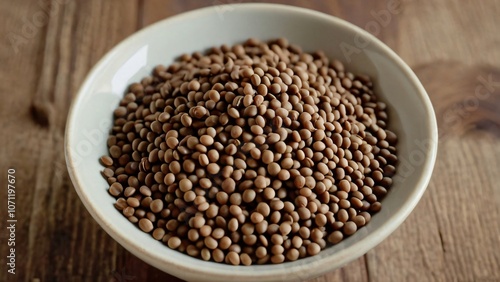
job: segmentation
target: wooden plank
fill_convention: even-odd
[[[166,18],[173,15],[192,10],[204,7],[212,6],[221,5],[235,4],[239,3],[254,2],[263,2],[276,3],[299,6],[318,10],[325,6],[330,6],[330,4],[326,4],[321,0],[304,1],[296,0],[288,1],[284,0],[278,1],[258,1],[236,0],[213,0],[207,1],[201,0],[181,1],[143,0],[143,5],[142,22],[145,27],[150,24]]]
[[[37,172],[34,164],[42,157],[40,153],[43,129],[33,122],[30,111],[31,102],[30,93],[36,92],[36,82],[38,78],[38,70],[43,66],[38,54],[43,47],[43,40],[45,33],[44,25],[32,26],[32,17],[40,8],[27,1],[16,3],[3,1],[0,5],[0,28],[2,37],[0,51],[0,61],[2,65],[0,69],[0,91],[2,99],[0,106],[0,124],[5,133],[0,135],[1,152],[0,165],[2,172],[0,177],[2,184],[7,183],[6,170],[10,168],[16,168],[16,217],[17,221],[16,226],[16,278],[25,279],[28,259],[28,249],[29,219],[31,212],[31,203],[36,200],[32,188],[37,179]],[[12,275],[7,272],[6,257],[10,248],[7,244],[6,222],[7,216],[6,204],[2,204],[0,212],[1,240],[1,251],[0,262],[2,266],[0,274],[0,281],[12,281]],[[8,192],[3,184],[0,192],[0,197],[6,200]],[[34,165],[27,166],[27,162]]]
[[[498,162],[500,87],[488,94],[478,95],[477,89],[482,85],[480,77],[487,80],[491,75],[493,81],[500,82],[499,69],[487,66],[490,62],[499,60],[498,50],[490,43],[499,41],[498,35],[482,39],[478,33],[489,33],[498,21],[493,17],[484,16],[500,8],[492,1],[484,1],[478,6],[464,6],[454,2],[423,5],[407,0],[400,18],[400,30],[405,30],[397,39],[396,50],[416,71],[429,93],[434,105],[440,128],[440,138],[438,160],[429,189],[416,209],[405,223],[387,240],[367,255],[370,280],[379,281],[496,281],[500,278],[498,273],[500,242],[498,235],[499,207],[500,201],[497,193],[499,174],[498,170],[490,169],[498,166]],[[497,224],[486,225],[480,215],[486,215]],[[474,19],[480,11],[484,13],[480,22]],[[478,52],[472,46],[483,46],[482,52]],[[474,66],[467,66],[473,62]]]
[[[375,281],[496,281],[500,279],[498,269],[500,258],[499,217],[500,197],[498,193],[500,150],[498,109],[500,109],[500,84],[488,95],[477,95],[478,86],[482,85],[478,77],[489,78],[500,83],[500,69],[489,67],[471,67],[463,64],[442,62],[415,69],[417,73],[426,87],[433,101],[441,130],[438,159],[430,186],[419,205],[405,223],[387,240],[367,255],[370,277]],[[477,107],[462,108],[467,103],[477,103]]]
[[[425,3],[412,0],[403,0],[403,11],[399,17],[400,21],[399,30],[405,30],[398,35],[397,51],[410,66],[416,66],[423,63],[433,63],[437,60],[458,61],[468,64],[494,64],[500,57],[500,49],[496,47],[500,41],[498,31],[499,20],[497,16],[500,12],[500,2],[491,0],[475,2],[467,1],[429,1]]]
[[[52,12],[43,23],[36,24],[32,36],[24,31],[27,22],[32,22],[46,10],[38,1],[2,1],[2,34],[12,32],[28,38],[15,50],[2,41],[1,91],[3,100],[1,108],[3,129],[12,132],[12,136],[2,135],[2,169],[12,166],[17,169],[18,183],[17,213],[19,220],[17,232],[17,277],[13,280],[4,270],[0,274],[0,281],[19,281],[37,279],[41,281],[87,281],[90,277],[94,281],[109,281],[116,267],[115,258],[124,252],[114,253],[115,257],[108,257],[107,249],[117,245],[95,222],[85,210],[72,187],[66,172],[63,149],[63,137],[67,111],[72,98],[90,67],[110,48],[137,28],[137,3],[132,1],[84,1],[70,1],[54,0],[47,3]],[[2,238],[2,249],[1,263],[5,265],[6,246]],[[2,208],[2,231],[5,216]],[[0,192],[5,195],[5,189]]]

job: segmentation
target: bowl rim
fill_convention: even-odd
[[[79,197],[90,214],[107,233],[122,246],[140,259],[157,268],[167,272],[166,267],[176,267],[177,271],[171,272],[189,272],[188,277],[209,278],[212,280],[224,280],[238,278],[247,280],[259,278],[264,281],[276,279],[276,277],[294,277],[307,278],[320,275],[346,264],[364,254],[385,239],[401,225],[418,203],[427,187],[431,177],[437,155],[438,137],[436,117],[429,97],[418,78],[406,63],[391,49],[376,37],[361,28],[342,19],[314,10],[288,5],[264,3],[244,3],[240,4],[228,4],[237,9],[243,9],[247,11],[263,9],[278,9],[301,14],[308,17],[319,18],[368,39],[380,49],[382,53],[401,69],[404,75],[411,81],[412,85],[417,91],[426,111],[427,127],[426,131],[430,137],[430,146],[425,153],[427,157],[423,165],[422,177],[418,180],[406,203],[394,212],[387,221],[382,224],[361,241],[363,244],[356,243],[340,251],[343,255],[333,257],[324,257],[310,261],[306,275],[303,264],[307,259],[275,265],[253,265],[249,267],[238,267],[227,265],[220,266],[227,269],[227,273],[196,265],[188,265],[142,247],[137,243],[129,239],[112,220],[114,216],[108,216],[102,212],[91,202],[78,173],[72,166],[74,158],[71,148],[72,125],[75,121],[75,113],[99,72],[110,60],[119,54],[121,50],[134,41],[159,26],[172,22],[181,21],[185,18],[213,14],[217,6],[213,5],[181,13],[156,22],[128,36],[110,50],[91,68],[73,100],[69,110],[64,139],[64,147],[67,168],[70,178]],[[259,268],[259,274],[247,270]]]

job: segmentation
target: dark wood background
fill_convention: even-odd
[[[362,27],[375,20],[395,2],[400,6],[401,12],[391,15],[375,35],[397,52],[415,71],[428,91],[434,105],[439,122],[440,138],[438,159],[430,186],[418,206],[405,223],[385,241],[362,257],[344,267],[312,281],[500,281],[500,17],[500,1],[431,1],[401,0],[359,1],[272,1],[310,8],[340,17]],[[63,148],[63,137],[68,107],[88,71],[110,48],[135,31],[164,18],[192,9],[217,4],[228,4],[227,0],[204,1],[160,0],[48,0],[40,1],[18,0],[0,0],[0,138],[1,198],[6,199],[7,168],[16,168],[17,209],[16,249],[17,263],[16,275],[12,276],[6,272],[6,258],[8,254],[6,220],[6,201],[2,200],[0,215],[0,281],[180,281],[142,262],[119,245],[101,229],[84,208],[73,188],[66,171]],[[50,17],[45,16],[45,5],[52,10]],[[245,1],[229,0],[234,3]]]

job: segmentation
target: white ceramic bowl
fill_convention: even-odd
[[[430,179],[437,151],[437,127],[432,105],[423,87],[411,69],[389,48],[364,30],[337,18],[318,12],[289,6],[265,4],[242,4],[232,6],[210,7],[189,12],[166,19],[150,26],[129,37],[109,52],[90,72],[73,102],[66,127],[65,152],[70,175],[76,190],[87,209],[104,230],[129,251],[146,262],[168,273],[190,281],[290,281],[303,280],[326,273],[359,257],[378,244],[396,229],[406,218],[422,196]],[[347,69],[355,73],[366,73],[374,79],[376,91],[380,98],[388,103],[390,118],[390,128],[399,134],[398,152],[400,161],[393,186],[383,202],[383,208],[368,225],[337,245],[326,249],[316,256],[278,265],[235,266],[203,261],[170,249],[141,231],[113,207],[114,199],[107,192],[107,184],[99,172],[104,168],[98,162],[99,157],[107,153],[106,140],[112,121],[112,112],[128,85],[149,74],[154,66],[161,63],[167,65],[182,53],[203,50],[211,46],[241,42],[250,37],[254,37],[265,40],[284,36],[307,51],[323,50],[330,58],[338,58],[346,63]],[[348,57],[344,51],[348,49],[354,52]]]

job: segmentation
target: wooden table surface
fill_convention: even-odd
[[[387,0],[375,1],[272,1],[311,8],[345,19],[363,28],[367,27],[402,57],[417,74],[428,91],[436,111],[440,132],[439,151],[433,177],[425,195],[407,221],[385,241],[362,257],[340,269],[310,281],[500,281],[500,17],[500,1],[410,1]],[[7,199],[7,168],[16,169],[16,275],[7,274],[8,237],[6,200],[2,200],[0,215],[0,281],[180,281],[143,262],[128,252],[103,231],[84,208],[73,188],[65,168],[63,138],[68,107],[90,68],[112,47],[133,32],[159,20],[189,10],[209,5],[245,2],[238,0],[191,1],[173,0],[72,0],[16,1],[0,0],[0,125],[3,131],[0,138],[1,198]],[[393,4],[399,9],[394,14]]]

